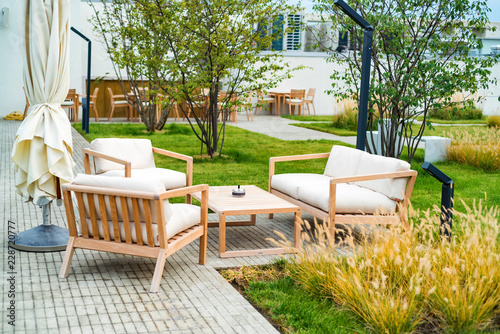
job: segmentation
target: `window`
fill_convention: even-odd
[[[287,32],[286,41],[286,50],[297,50],[300,48],[301,40],[301,32],[300,28],[301,20],[301,15],[291,14],[293,15],[288,15],[288,28],[294,29],[288,33]]]

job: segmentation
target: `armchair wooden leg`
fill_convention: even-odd
[[[199,263],[200,265],[204,265],[206,264],[207,248],[207,233],[205,229],[205,233],[200,237],[199,254]]]
[[[67,278],[69,271],[70,266],[74,252],[75,248],[74,247],[75,237],[70,237],[68,241],[68,242],[63,261],[59,275],[59,278]]]
[[[150,292],[156,292],[158,291],[162,276],[164,270],[165,262],[167,257],[165,249],[161,249],[161,250],[158,255],[154,273],[151,285]]]

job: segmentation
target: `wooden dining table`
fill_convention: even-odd
[[[291,89],[281,89],[277,88],[279,89],[273,89],[268,92],[269,94],[270,95],[275,97],[276,111],[276,113],[279,117],[280,115],[282,105],[284,108],[284,104],[286,96],[290,94]],[[283,109],[283,114],[285,113]]]

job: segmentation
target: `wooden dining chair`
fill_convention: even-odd
[[[257,104],[255,108],[255,112],[253,113],[257,114],[257,109],[259,109],[259,116],[261,113],[262,109],[266,104],[269,105],[270,114],[272,114],[272,107],[276,100],[275,97],[268,95],[263,96],[265,95],[259,89],[257,92]]]
[[[292,114],[293,115],[295,110],[295,106],[298,106],[298,113],[299,117],[301,114],[301,110],[304,110],[305,100],[305,89],[292,89],[289,96],[285,98],[285,105],[288,104],[290,108],[290,114]]]
[[[157,119],[158,120],[160,119],[161,115],[161,113],[164,107],[168,107],[169,109],[169,116],[172,112],[175,119],[176,121],[180,121],[179,111],[179,107],[177,102],[173,99],[172,100],[169,96],[159,93],[158,94],[158,100],[156,105]]]
[[[68,117],[71,121],[73,115],[73,122],[78,122],[79,118],[78,114],[79,108],[79,96],[76,92],[76,89],[69,89],[68,93],[65,100],[61,103],[61,107],[64,109],[68,109]]]
[[[99,123],[99,119],[97,107],[97,97],[99,89],[97,86],[94,90],[93,95],[90,96],[89,109],[89,116],[90,114],[90,108],[93,108],[95,121]]]
[[[314,113],[315,116],[316,114],[314,104],[314,97],[316,92],[316,88],[309,88],[309,89],[305,97],[305,104],[307,107],[308,113],[310,116],[310,105],[312,105]]]
[[[108,121],[111,121],[114,110],[121,107],[127,108],[127,117],[130,121],[132,117],[133,107],[126,98],[126,96],[124,95],[119,95],[113,94],[112,88],[108,87],[108,91],[110,98],[111,103],[109,112],[108,117]],[[124,99],[125,97],[125,100],[116,100],[119,99]]]

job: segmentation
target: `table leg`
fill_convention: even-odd
[[[220,213],[219,216],[219,252],[222,258],[222,254],[225,253],[226,249],[226,217],[224,213]]]
[[[251,225],[255,225],[256,223],[256,216],[257,215],[254,214],[250,215],[250,223]]]

